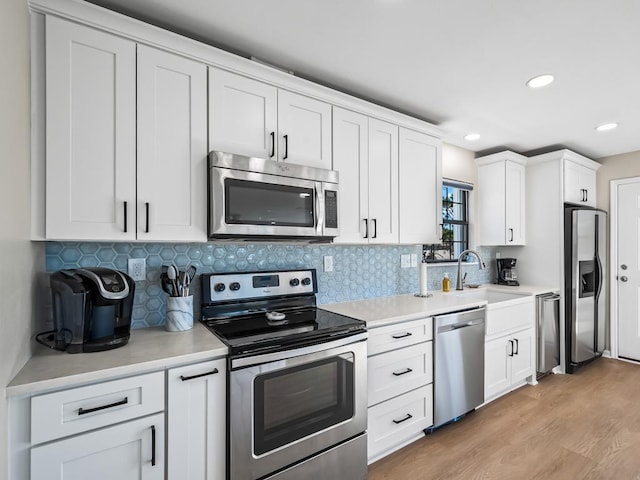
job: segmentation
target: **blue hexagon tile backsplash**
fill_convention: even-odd
[[[316,268],[318,277],[318,304],[324,304],[418,292],[418,268],[401,268],[400,254],[415,254],[421,258],[421,246],[316,245],[207,243],[202,244],[126,243],[68,242],[48,242],[46,248],[46,268],[48,272],[64,269],[83,267],[107,267],[127,272],[128,258],[146,258],[146,280],[136,282],[132,329],[164,325],[166,296],[160,285],[161,266],[173,263],[182,270],[191,265],[197,266],[198,273],[245,271],[261,271],[297,268]],[[464,266],[468,283],[489,283],[495,279],[495,254],[493,248],[478,249],[489,268],[483,271],[472,265]],[[456,274],[455,265],[428,266],[429,289],[439,291],[443,274],[447,272],[454,283]],[[201,296],[199,274],[193,286],[195,318],[199,318]],[[334,268],[333,272],[323,272],[323,259],[325,255],[333,256]]]

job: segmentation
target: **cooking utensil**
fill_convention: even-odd
[[[167,275],[169,279],[172,283],[174,294],[173,296],[178,296],[180,295],[178,287],[177,279],[178,275],[178,270],[176,266],[172,264],[168,266]]]
[[[194,265],[190,265],[187,270],[186,272],[188,277],[189,277],[189,283],[193,283],[192,282],[195,276],[197,270],[195,266]]]

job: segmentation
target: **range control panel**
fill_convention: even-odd
[[[205,302],[210,299],[213,302],[254,298],[263,298],[276,296],[308,294],[317,292],[316,272],[314,268],[306,270],[298,270],[267,272],[237,273],[209,274],[203,277],[203,287],[209,292],[209,299],[204,296]]]

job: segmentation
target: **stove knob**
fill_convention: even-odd
[[[311,279],[307,277],[303,279],[302,280],[302,285],[307,286],[311,284]]]
[[[214,287],[214,291],[219,292],[223,292],[225,289],[226,288],[224,284],[222,283],[216,283]]]
[[[229,286],[230,290],[232,291],[236,291],[240,290],[240,283],[236,282],[232,282]]]
[[[300,283],[299,279],[295,278],[294,278],[289,281],[290,285],[294,287],[299,285]]]

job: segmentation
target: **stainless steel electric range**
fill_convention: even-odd
[[[317,278],[315,269],[266,272],[209,274],[202,275],[203,324],[229,346],[227,411],[227,478],[235,480],[273,479],[278,480],[340,478],[367,479],[366,437],[367,409],[366,331],[364,322],[316,308]]]

